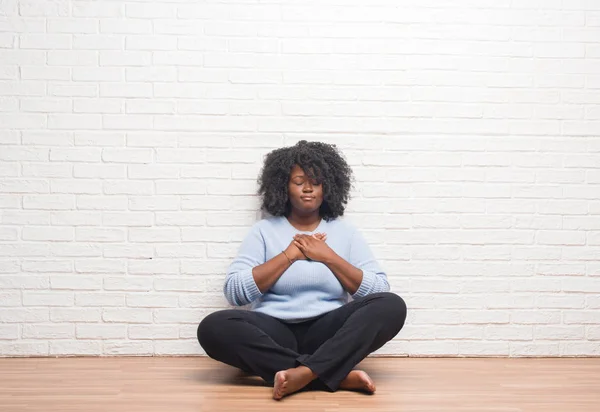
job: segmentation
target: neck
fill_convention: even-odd
[[[318,226],[321,220],[318,210],[314,212],[307,214],[300,214],[296,211],[292,210],[287,218],[291,225],[299,230],[306,231],[310,231],[315,230]]]

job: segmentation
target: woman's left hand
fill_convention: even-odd
[[[320,239],[316,237],[304,234],[296,234],[294,237],[294,244],[303,252],[305,256],[312,260],[322,262],[331,258],[335,253],[327,244],[324,237]]]

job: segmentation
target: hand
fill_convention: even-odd
[[[326,237],[326,234],[316,234],[314,235],[298,234],[294,236],[294,243],[303,254],[309,259],[322,262],[327,260],[336,253],[329,247],[325,241]]]
[[[307,257],[300,249],[295,243],[295,240],[292,240],[289,246],[286,248],[285,253],[289,258],[293,262],[297,260],[307,260]],[[325,233],[316,233],[312,235],[315,239],[318,239],[324,241],[326,240],[327,236]]]
[[[286,257],[292,261],[292,263],[298,260],[306,260],[306,258],[299,248],[295,245],[293,239],[292,241],[285,250],[284,252],[285,252]]]

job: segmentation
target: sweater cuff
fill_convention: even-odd
[[[252,274],[252,268],[250,270],[244,273],[242,277],[242,284],[244,292],[249,304],[255,300],[264,295],[260,291],[256,283]]]
[[[376,275],[371,272],[363,270],[363,276],[362,281],[358,289],[352,296],[353,299],[359,298],[368,295],[371,290],[373,290],[374,285],[376,280]]]

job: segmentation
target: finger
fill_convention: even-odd
[[[303,234],[299,234],[295,239],[299,241],[305,241],[305,242],[312,238],[312,236],[307,235]]]
[[[294,240],[294,245],[296,246],[304,253],[305,246],[300,243],[301,242],[295,241]]]

